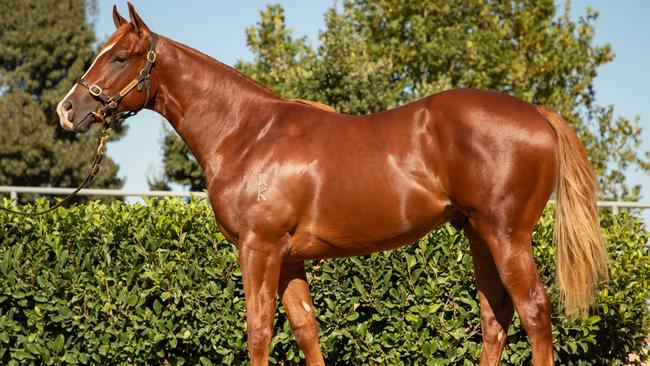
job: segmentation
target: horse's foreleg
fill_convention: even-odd
[[[305,272],[304,261],[283,264],[280,275],[279,292],[280,298],[285,310],[298,345],[305,355],[306,359],[308,365],[325,365],[324,360],[319,347],[318,338],[318,330],[315,318],[314,309]]]
[[[273,335],[273,324],[279,275],[282,258],[280,252],[279,245],[255,239],[243,241],[240,247],[239,258],[243,278],[247,309],[247,324],[248,344],[251,361],[251,365],[268,365],[269,345]]]
[[[512,301],[501,281],[491,255],[483,240],[468,224],[465,228],[465,232],[470,241],[472,255],[480,305],[480,314],[483,345],[480,366],[498,365],[500,360],[502,351],[505,344],[507,331],[513,317],[514,309]]]

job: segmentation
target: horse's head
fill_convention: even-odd
[[[155,61],[155,47],[157,36],[152,33],[136,12],[133,6],[130,2],[128,6],[131,21],[129,22],[118,13],[116,5],[113,9],[113,19],[117,29],[109,38],[87,71],[56,107],[62,128],[70,131],[86,132],[92,123],[104,121],[111,116],[115,116],[128,112],[138,111],[149,103],[155,92],[154,87],[150,85],[150,73]]]

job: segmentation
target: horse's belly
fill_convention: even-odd
[[[340,257],[362,255],[395,248],[417,240],[446,220],[447,214],[453,210],[447,200],[423,189],[412,189],[407,192],[392,198],[388,197],[373,197],[368,195],[373,190],[360,191],[355,198],[350,197],[346,200],[329,202],[322,206],[315,208],[313,216],[296,231],[291,244],[290,256],[305,259]]]

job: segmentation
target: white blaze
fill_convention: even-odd
[[[86,72],[82,77],[83,80],[86,76],[87,76],[89,72],[93,67],[97,61],[101,56],[112,48],[115,44],[116,43],[112,43],[100,51],[89,68]]]
[[[75,89],[77,85],[78,84],[75,84],[66,95],[58,104],[56,110],[60,120],[60,124],[62,128],[66,130],[71,131],[73,130],[73,124],[69,121],[68,120],[65,112],[62,105],[65,100],[72,94]]]
[[[79,85],[75,84],[66,95],[58,104],[56,110],[60,120],[60,124],[62,128],[69,131],[73,131],[73,125],[67,118],[67,113],[64,111],[63,106],[64,101],[75,91],[75,88]],[[84,80],[97,61],[101,56],[112,48],[116,43],[112,43],[100,51],[89,68],[86,72],[82,77]]]

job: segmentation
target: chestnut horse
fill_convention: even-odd
[[[515,308],[530,341],[535,365],[552,365],[551,304],[537,272],[531,249],[532,232],[553,190],[557,188],[556,238],[558,254],[558,283],[568,313],[588,309],[600,280],[607,275],[606,257],[595,206],[596,183],[583,146],[566,122],[552,110],[494,92],[463,89],[443,92],[392,110],[364,116],[346,116],[318,103],[285,99],[221,63],[189,47],[151,32],[129,3],[130,21],[125,20],[114,7],[113,18],[117,28],[80,82],[64,97],[57,109],[63,129],[85,133],[90,123],[103,119],[110,102],[117,115],[147,108],[158,112],[167,119],[189,147],[204,171],[212,208],[222,234],[238,247],[247,305],[247,339],[252,365],[267,365],[276,299],[279,295],[299,346],[310,365],[325,364],[318,343],[317,326],[305,271],[304,260],[365,255],[411,243],[442,223],[450,222],[463,229],[470,241],[480,303],[483,346],[481,365],[498,364]]]

